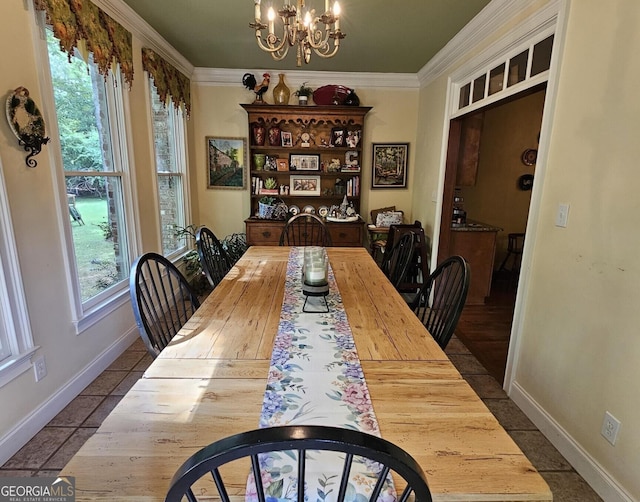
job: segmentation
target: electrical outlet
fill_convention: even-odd
[[[607,411],[605,414],[602,426],[601,433],[604,438],[614,446],[622,423]]]
[[[36,382],[42,380],[47,374],[47,370],[44,356],[40,356],[33,361],[33,364]]]

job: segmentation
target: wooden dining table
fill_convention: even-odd
[[[289,253],[289,247],[251,247],[136,383],[62,471],[61,475],[76,477],[76,501],[163,501],[173,474],[186,459],[201,448],[221,438],[258,427],[274,340],[278,331]],[[407,450],[423,468],[435,501],[552,501],[550,488],[428,333],[364,248],[330,248],[326,249],[353,336],[382,437]]]

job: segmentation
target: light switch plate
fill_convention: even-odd
[[[559,227],[567,227],[568,220],[568,216],[570,205],[565,203],[560,203],[558,207],[556,218],[555,225]]]

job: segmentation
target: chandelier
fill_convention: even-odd
[[[297,0],[297,6],[291,5],[290,0],[284,0],[284,4],[277,14],[282,23],[281,35],[275,34],[275,25],[276,13],[271,6],[268,10],[268,25],[261,22],[261,0],[255,0],[255,21],[249,25],[255,29],[256,40],[259,47],[270,54],[276,62],[283,60],[286,56],[290,47],[296,46],[296,63],[299,68],[302,62],[309,63],[312,51],[322,58],[331,58],[339,51],[340,42],[346,35],[340,31],[340,7],[337,0],[333,2],[333,8],[330,8],[330,0],[325,0],[324,13],[318,17],[314,9],[305,9],[305,0]],[[264,39],[261,32],[269,29]]]

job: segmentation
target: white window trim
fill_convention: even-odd
[[[63,243],[63,263],[71,310],[72,322],[78,335],[130,301],[128,280],[126,279],[94,298],[90,306],[83,305],[79,287],[76,265],[73,259],[74,251],[71,223],[68,214],[68,205],[65,187],[65,174],[62,168],[62,157],[60,147],[46,148],[52,168],[52,176],[57,189],[54,193],[58,220]],[[133,175],[133,139],[131,131],[129,97],[128,92],[119,75],[114,75],[118,88],[124,91],[114,93],[117,98],[122,97],[121,108],[123,112],[122,116],[110,109],[110,120],[118,121],[118,127],[123,133],[119,141],[112,141],[114,157],[119,156],[121,163],[124,216],[127,227],[129,261],[132,262],[141,248],[139,225],[139,213],[134,203],[135,179]],[[53,86],[49,69],[49,60],[46,39],[44,13],[35,10],[29,1],[28,6],[31,16],[32,33],[36,60],[39,66],[48,70],[38,72],[45,119],[53,139],[59,137],[55,108]]]
[[[516,94],[524,90],[548,81],[550,70],[546,70],[532,77],[530,73],[533,56],[533,49],[535,45],[555,33],[555,23],[551,27],[545,26],[540,27],[527,34],[527,38],[523,41],[519,40],[503,50],[498,57],[495,57],[489,61],[483,60],[470,71],[454,73],[451,78],[454,98],[450,102],[450,118],[459,117]],[[487,74],[501,64],[506,63],[507,71],[510,59],[516,56],[525,50],[529,50],[525,79],[515,84],[506,87],[488,96],[489,77],[485,79],[485,89],[482,98],[471,103],[475,79]],[[462,108],[458,108],[460,91],[466,83],[471,83],[470,96],[470,104]],[[505,70],[505,80],[508,74]]]
[[[11,355],[0,363],[0,387],[4,386],[31,367],[31,357],[38,347],[34,345],[28,311],[21,278],[21,273],[15,241],[1,159],[0,160],[0,296],[1,308],[0,321],[11,350]]]

